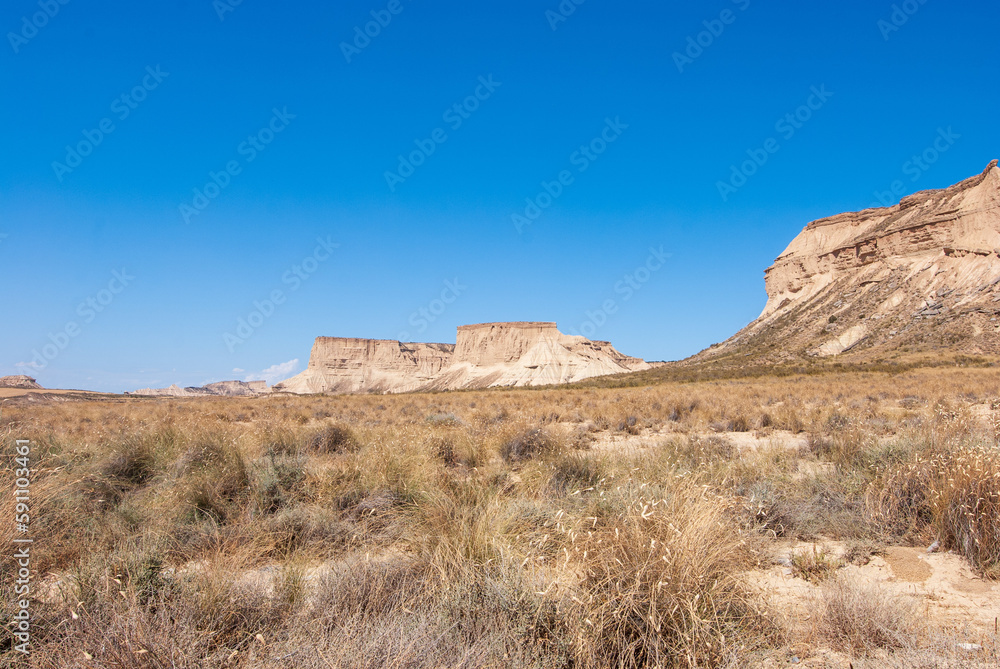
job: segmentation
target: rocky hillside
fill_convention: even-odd
[[[608,342],[590,341],[583,337],[565,335],[559,332],[554,322],[512,322],[459,326],[455,344],[407,343],[391,340],[321,337],[315,340],[307,371],[274,386],[274,390],[298,393],[317,393],[398,392],[508,386],[529,386],[571,382],[592,377],[648,369],[649,365],[642,360],[621,354]]]
[[[920,192],[903,199],[899,205],[843,214],[812,222],[797,236],[764,275],[769,299],[760,317],[725,342],[695,356],[694,362],[721,360],[774,363],[829,358],[852,362],[896,359],[914,354],[1000,355],[1000,171],[995,160],[980,174],[946,189]]]
[[[168,388],[156,389],[148,388],[135,391],[131,394],[147,396],[194,397],[211,396],[254,396],[271,392],[265,381],[253,381],[249,382],[237,381],[223,381],[200,387],[190,387],[182,388],[176,385],[172,385]]]
[[[35,389],[42,389],[42,386],[38,384],[34,378],[24,375],[8,376],[0,377],[0,388]]]

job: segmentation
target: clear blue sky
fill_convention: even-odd
[[[678,359],[724,339],[757,316],[765,301],[762,272],[809,220],[871,205],[897,181],[900,194],[946,186],[981,171],[1000,151],[997,3],[940,0],[893,2],[766,3],[758,0],[718,0],[690,3],[570,1],[525,2],[362,1],[281,3],[192,0],[159,3],[11,0],[0,11],[0,85],[4,93],[0,142],[0,374],[30,373],[46,386],[116,390],[262,376],[274,379],[304,367],[315,335],[348,336],[452,342],[457,324],[509,320],[551,320],[648,359]],[[763,153],[768,160],[743,182],[731,169]],[[545,206],[529,225],[515,225],[511,215],[525,215],[527,197]],[[200,201],[213,172],[226,186]],[[250,333],[240,338],[239,321],[260,309]],[[537,200],[544,180],[559,197]],[[282,299],[272,312],[265,302],[276,290]],[[399,161],[417,151],[413,172]],[[927,150],[934,162],[909,162]]]

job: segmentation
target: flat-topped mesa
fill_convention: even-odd
[[[508,323],[487,323],[458,326],[453,362],[465,362],[475,365],[492,365],[502,363],[511,363],[520,359],[533,347],[541,343],[557,344],[563,336],[558,330],[555,322],[512,322]]]
[[[563,335],[552,322],[509,322],[459,326],[455,344],[403,343],[398,341],[331,337],[320,337],[315,340],[307,371],[276,386],[274,390],[299,393],[405,392],[409,391],[537,385],[570,382],[590,377],[649,368],[644,361],[621,354],[606,342],[592,342],[582,337]]]
[[[446,359],[454,351],[454,345],[430,343],[406,343],[395,340],[331,337],[316,337],[309,363],[310,368],[315,365],[328,366],[330,362],[337,362],[360,365],[364,363],[391,368],[401,365],[415,366],[431,375],[440,369],[435,361]]]
[[[455,345],[430,343],[405,343],[395,340],[331,337],[318,337],[314,342],[307,371],[275,386],[276,390],[299,393],[331,392],[342,393],[369,392],[398,392],[415,389],[430,380],[450,362]]]
[[[0,388],[33,389],[42,389],[42,386],[37,383],[36,379],[25,375],[0,376]]]
[[[1000,169],[996,159],[982,173],[947,188],[919,192],[904,198],[898,205],[840,214],[809,223],[764,273],[768,300],[759,318],[706,356],[733,352],[736,346],[746,355],[770,362],[801,356],[848,354],[859,358],[890,349],[948,351],[969,354],[1000,354]]]

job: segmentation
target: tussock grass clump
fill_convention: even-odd
[[[913,645],[917,629],[917,614],[912,603],[881,588],[875,583],[842,575],[826,582],[822,589],[823,611],[821,621],[821,630],[840,650],[851,653],[866,655],[882,649],[891,650],[905,648]]]
[[[515,667],[562,668],[573,665],[565,629],[561,628],[554,604],[540,600],[512,569],[439,571],[439,567],[415,558],[399,556],[378,559],[350,560],[322,579],[314,603],[304,619],[316,621],[307,626],[318,633],[320,650],[327,663],[315,666],[357,667],[363,669],[388,667],[437,668]]]
[[[157,451],[162,448],[163,443],[156,443],[151,440],[140,437],[131,437],[125,439],[110,455],[101,466],[100,474],[107,478],[124,485],[141,485],[147,482],[157,473]]]
[[[757,648],[778,631],[767,622],[764,605],[741,580],[738,573],[756,562],[749,536],[735,522],[728,503],[680,477],[659,486],[631,484],[598,492],[594,505],[579,515],[559,514],[558,521],[565,540],[561,554],[554,558],[582,576],[580,582],[570,589],[571,620],[577,621],[578,656],[587,667],[716,666],[736,647]]]
[[[503,443],[500,448],[500,455],[507,463],[516,463],[525,461],[557,451],[560,445],[558,441],[548,432],[541,428],[530,428],[520,432]]]
[[[558,493],[572,493],[576,490],[590,489],[599,485],[607,475],[607,463],[602,459],[596,456],[575,451],[567,451],[558,455],[548,464],[551,468],[551,477],[549,481],[549,490]]]
[[[272,451],[252,468],[253,491],[260,511],[265,514],[270,514],[294,502],[305,476],[305,460],[302,456],[277,455]]]
[[[308,438],[306,445],[308,451],[312,453],[324,454],[339,453],[349,453],[358,451],[361,447],[361,443],[350,428],[340,425],[331,425],[318,431]]]
[[[195,521],[209,519],[214,522],[223,524],[232,520],[240,514],[240,501],[251,493],[251,472],[242,452],[232,441],[221,435],[211,435],[200,440],[189,448],[179,460],[176,467],[179,477],[175,490],[182,511],[186,512],[189,519]]]
[[[910,462],[897,468],[872,485],[868,499],[870,509],[877,519],[895,533],[928,541],[933,533],[946,547],[960,552],[985,575],[991,578],[1000,578],[1000,448],[992,444],[965,444],[945,450],[941,449],[917,456]]]
[[[827,554],[825,550],[819,549],[814,545],[811,550],[794,552],[791,557],[792,570],[795,575],[813,583],[819,583],[829,578],[844,565],[842,561]]]
[[[707,437],[696,437],[672,438],[665,442],[659,447],[664,457],[685,470],[692,471],[701,471],[714,469],[721,464],[731,462],[737,455],[736,449],[730,441],[714,436]]]

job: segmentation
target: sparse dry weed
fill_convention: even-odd
[[[886,543],[940,541],[965,555],[983,574],[996,578],[1000,548],[1000,471],[996,444],[1000,383],[990,369],[931,370],[894,375],[861,373],[668,383],[642,388],[580,387],[384,396],[70,400],[8,402],[0,419],[0,445],[7,454],[15,438],[33,440],[32,567],[38,583],[33,663],[40,667],[561,667],[744,666],[756,652],[780,652],[786,642],[774,611],[744,581],[776,537],[841,539],[856,546],[859,565]],[[910,625],[902,608],[838,577],[823,579],[826,633],[851,654],[918,653],[925,631]],[[14,501],[0,496],[0,533],[13,533]],[[801,558],[804,573],[834,573],[831,558]],[[12,606],[12,586],[0,583],[0,614]],[[4,456],[0,488],[13,485],[13,462]],[[0,662],[13,658],[7,632],[0,640]],[[12,574],[10,551],[0,552],[0,570]]]

